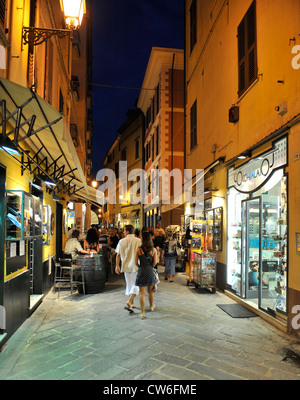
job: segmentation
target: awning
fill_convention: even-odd
[[[130,219],[138,218],[140,210],[138,209],[132,211],[128,214],[127,218]]]
[[[0,114],[2,118],[0,125],[2,128],[2,136],[8,136],[14,143],[22,155],[15,159],[21,164],[23,169],[27,169],[34,174],[40,172],[49,177],[57,184],[54,190],[56,194],[67,193],[70,195],[77,195],[89,200],[91,197],[97,203],[95,194],[87,184],[84,173],[67,124],[62,115],[52,106],[39,96],[31,89],[19,85],[0,77]]]

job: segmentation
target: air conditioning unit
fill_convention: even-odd
[[[238,106],[234,106],[230,108],[229,113],[229,122],[231,123],[235,123],[239,121],[239,108]]]

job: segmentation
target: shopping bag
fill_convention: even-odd
[[[155,269],[153,269],[154,274],[156,282],[156,286],[159,282],[160,283],[159,275],[157,270]]]

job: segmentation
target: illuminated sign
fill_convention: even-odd
[[[261,188],[270,177],[273,172],[287,164],[287,138],[284,138],[274,143],[272,150],[269,151],[251,160],[247,163],[237,168],[233,167],[228,170],[228,189],[232,187],[242,193],[251,193]]]

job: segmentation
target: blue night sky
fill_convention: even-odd
[[[117,136],[117,130],[126,119],[128,109],[133,108],[139,95],[139,90],[115,88],[120,87],[141,88],[152,47],[156,46],[161,47],[184,48],[184,0],[93,0],[93,121],[94,125],[93,144],[93,177],[102,167],[102,163],[108,150]]]

